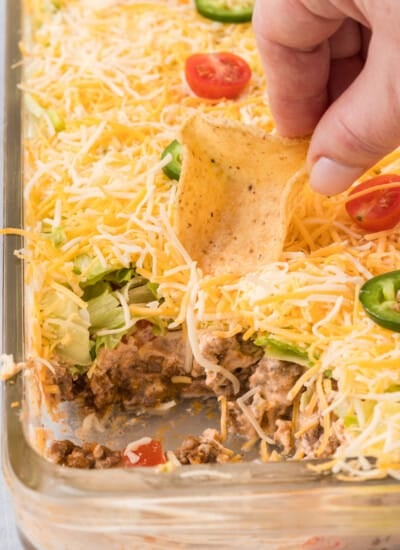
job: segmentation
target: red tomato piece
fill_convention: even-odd
[[[189,56],[186,61],[185,72],[187,83],[195,94],[200,97],[210,99],[234,99],[238,97],[251,79],[251,70],[247,62],[240,57],[234,54],[226,52],[219,52],[217,53],[202,53]]]
[[[384,174],[361,183],[352,190],[346,203],[346,208],[347,212],[354,222],[362,228],[368,231],[379,231],[393,228],[400,220],[400,175],[396,174]],[[399,187],[372,191],[362,196],[351,199],[352,195],[369,188],[395,182],[399,182]]]
[[[161,443],[157,440],[151,439],[149,443],[140,444],[131,451],[127,453],[128,447],[123,453],[123,462],[125,467],[150,466],[154,466],[166,463],[165,456],[162,449]],[[132,461],[128,454],[133,453],[135,461]]]

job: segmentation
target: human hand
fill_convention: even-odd
[[[400,50],[400,0],[256,0],[253,18],[253,24],[267,79],[270,104],[279,134],[291,137],[313,133],[308,156],[311,187],[323,194],[335,194],[344,190],[365,171],[400,144],[400,72],[399,68]]]

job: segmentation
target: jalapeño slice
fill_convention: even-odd
[[[166,155],[170,154],[172,158],[168,164],[163,167],[163,171],[170,179],[179,180],[182,164],[182,145],[178,140],[174,140],[165,148],[161,156],[161,159],[165,159]]]
[[[359,299],[366,312],[375,323],[383,327],[393,331],[400,332],[400,271],[393,271],[373,278],[369,280],[360,288]]]
[[[196,9],[203,16],[212,20],[229,23],[239,23],[251,21],[254,4],[254,0],[195,0]]]

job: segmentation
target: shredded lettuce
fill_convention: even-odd
[[[44,233],[44,236],[49,239],[50,239],[54,247],[56,247],[56,248],[65,244],[66,240],[65,232],[63,227],[59,226],[49,233]]]
[[[131,267],[129,268],[123,268],[110,272],[105,276],[105,280],[119,287],[130,281],[135,278],[146,281],[141,277],[136,276],[135,268]]]
[[[112,288],[110,283],[103,281],[99,281],[93,285],[88,286],[84,288],[84,292],[82,296],[83,300],[87,302],[101,295],[106,292],[112,292]]]
[[[129,290],[128,295],[129,296],[128,303],[133,304],[143,304],[152,301],[156,298],[152,289],[150,288],[148,283]]]
[[[348,428],[353,426],[357,426],[359,425],[357,417],[353,415],[348,415],[344,417],[343,422],[345,428]]]
[[[82,309],[64,293],[54,290],[50,290],[44,297],[41,304],[42,315],[45,320],[43,326],[44,334],[55,346],[55,350],[58,356],[64,361],[81,366],[90,365],[91,361],[90,348],[90,335],[89,330],[90,322],[88,314],[86,310]]]
[[[152,292],[154,298],[158,299],[158,290],[159,286],[157,283],[153,283],[149,281],[147,284],[148,289]]]
[[[81,365],[72,365],[74,366],[69,366],[68,369],[72,377],[76,378],[86,373],[89,367],[88,365],[83,366]]]
[[[121,339],[127,332],[127,330],[114,334],[98,336],[96,332],[103,329],[111,330],[120,328],[124,326],[124,313],[119,301],[107,288],[102,294],[88,301],[88,308],[91,325],[90,329],[94,343],[93,355],[96,356],[102,347],[113,349],[119,343]],[[98,282],[96,286],[100,284]]]
[[[292,344],[287,343],[267,335],[261,335],[254,340],[254,344],[260,347],[264,348],[265,354],[269,357],[291,362],[307,367],[311,366],[311,362],[309,359],[307,351]]]
[[[111,349],[117,346],[123,336],[128,333],[130,329],[125,329],[109,335],[98,335],[98,331],[122,329],[125,324],[125,316],[120,301],[114,292],[117,288],[126,297],[128,303],[144,304],[156,300],[161,300],[158,296],[158,285],[150,282],[145,278],[137,274],[135,268],[132,266],[115,269],[103,266],[97,258],[83,253],[75,258],[73,269],[74,273],[82,275],[80,285],[83,291],[82,299],[87,303],[85,334],[86,363],[82,359],[76,360],[77,353],[64,354],[65,360],[74,365],[71,369],[74,375],[79,375],[81,368],[89,363],[88,357],[94,360],[102,346]],[[57,321],[51,321],[51,315],[46,317],[48,325],[53,338],[62,339],[64,327]],[[154,320],[155,330],[161,333],[165,330],[165,322]],[[59,326],[57,330],[53,327],[50,329],[51,324]],[[76,334],[78,343],[81,337]],[[68,312],[68,306],[64,309]],[[73,301],[70,302],[76,307]],[[60,346],[56,349],[61,350]]]
[[[118,345],[121,340],[122,336],[126,335],[126,331],[117,334],[113,334],[102,336],[96,336],[94,351],[96,356],[101,348],[103,347],[107,349],[114,349]]]
[[[105,275],[112,271],[108,268],[104,268],[101,264],[99,260],[90,256],[86,254],[83,254],[76,257],[74,261],[73,269],[74,273],[83,275],[83,279],[81,280],[80,285],[82,288],[93,285],[100,281],[104,280]]]
[[[171,320],[167,320],[156,318],[150,318],[148,319],[152,324],[152,331],[155,336],[160,336],[165,335],[168,330],[168,325],[172,322],[172,318]]]
[[[50,121],[56,132],[59,132],[65,130],[65,122],[59,114],[55,111],[51,109],[49,109],[44,111],[45,115],[47,116]]]
[[[30,114],[37,118],[39,118],[43,115],[44,109],[39,104],[33,97],[32,95],[25,93],[24,98],[25,105]]]
[[[29,113],[33,115],[34,117],[39,119],[44,116],[49,120],[53,127],[56,132],[59,132],[65,129],[65,122],[59,114],[55,111],[51,109],[47,109],[41,106],[33,96],[29,94],[25,94],[24,98],[25,100],[25,105]]]
[[[74,273],[84,275],[79,285],[84,288],[95,285],[100,282],[107,282],[114,286],[119,288],[136,277],[145,282],[147,280],[137,276],[134,267],[122,268],[116,269],[108,267],[103,267],[98,259],[86,254],[78,255],[74,260],[74,264],[73,269]]]
[[[83,299],[87,301],[99,296],[107,290],[111,291],[112,289],[125,287],[128,292],[128,303],[146,303],[158,298],[158,284],[150,282],[145,278],[137,274],[134,267],[121,268],[117,270],[103,267],[100,263],[98,259],[85,254],[75,257],[73,271],[84,276],[79,285],[84,289]]]
[[[88,310],[90,319],[91,331],[97,332],[96,331],[104,329],[116,329],[122,327],[124,324],[124,314],[119,301],[113,294],[106,290],[100,295],[88,301]]]

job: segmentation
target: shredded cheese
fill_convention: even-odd
[[[260,438],[268,443],[273,445],[274,441],[265,433],[258,422],[245,402],[250,398],[254,396],[260,389],[256,387],[250,390],[237,399],[237,403],[244,415],[253,427],[256,432]]]

